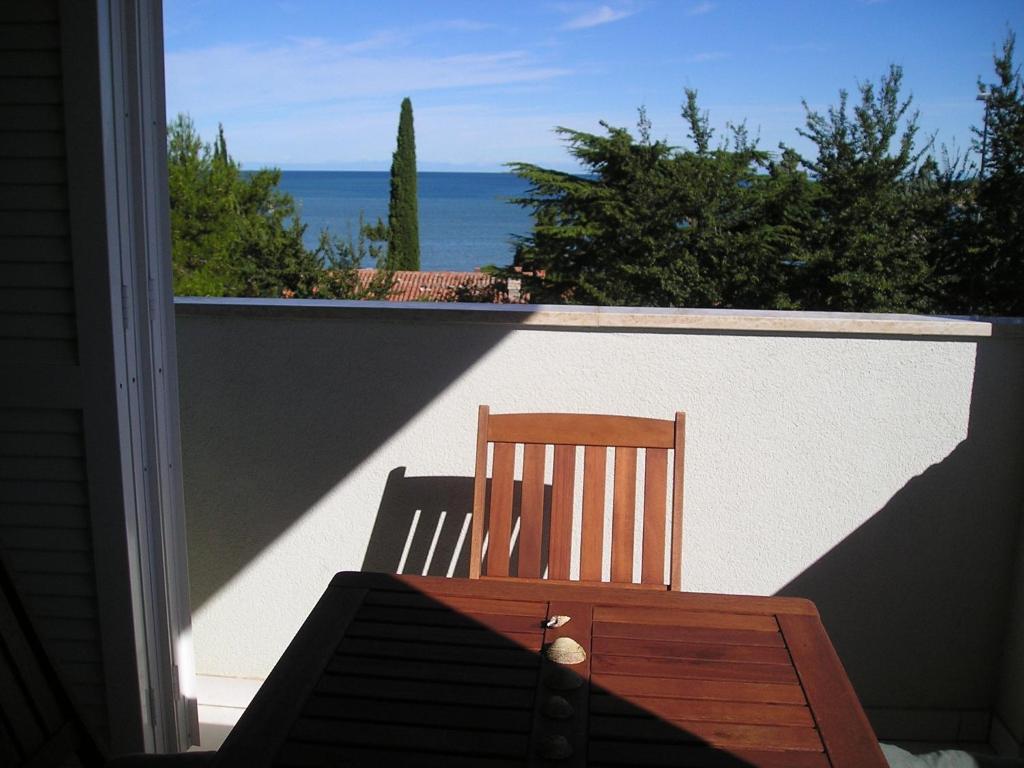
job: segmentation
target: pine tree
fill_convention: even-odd
[[[987,93],[985,126],[976,132],[979,146],[983,141],[986,155],[984,174],[979,178],[977,188],[977,208],[972,217],[973,227],[970,279],[969,311],[984,314],[1019,316],[1024,313],[1024,85],[1019,67],[1014,65],[1015,36],[1011,31],[1004,42],[1001,55],[994,56],[996,82],[989,84],[987,90],[979,81],[979,90]]]
[[[418,225],[417,177],[412,105],[408,96],[402,102],[397,138],[397,144],[391,167],[389,213],[387,236],[388,245],[387,264],[391,270],[420,270],[420,255]]]
[[[303,244],[304,227],[293,199],[278,188],[282,172],[273,168],[244,173],[228,152],[223,126],[212,144],[204,143],[188,115],[179,114],[168,127],[168,169],[174,287],[176,295],[195,295],[264,297],[385,298],[390,290],[392,274],[384,269],[370,287],[360,287],[357,274],[363,258],[377,256],[372,246],[367,250],[362,233],[357,244],[336,239],[324,232],[317,250],[306,249]]]
[[[929,247],[921,235],[919,188],[914,184],[930,140],[921,151],[916,149],[917,115],[909,112],[910,99],[900,100],[901,68],[893,66],[876,89],[870,82],[859,85],[860,100],[849,110],[847,91],[841,91],[838,107],[830,107],[825,116],[805,106],[807,128],[797,131],[816,145],[817,158],[802,160],[816,181],[814,225],[810,231],[803,297],[803,308],[840,311],[895,312],[928,311]]]
[[[526,196],[513,201],[533,211],[533,233],[518,240],[515,268],[523,273],[523,286],[534,301],[613,305],[744,307],[791,307],[785,283],[792,270],[788,246],[790,225],[770,209],[782,198],[769,192],[777,177],[763,173],[769,157],[750,140],[743,126],[732,126],[730,139],[713,149],[713,133],[706,114],[699,111],[696,92],[687,91],[683,114],[694,150],[682,150],[651,138],[651,125],[642,109],[636,138],[628,130],[602,123],[607,135],[598,135],[562,128],[557,129],[587,173],[578,175],[521,163],[511,163],[512,171],[531,184]]]

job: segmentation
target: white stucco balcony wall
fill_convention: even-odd
[[[864,704],[900,738],[985,740],[999,690],[1024,489],[1024,336],[1019,322],[898,316],[803,313],[179,299],[177,317],[186,501],[197,661],[200,674],[263,678],[336,571],[365,569],[448,572],[471,499],[477,404],[488,403],[494,411],[611,412],[669,419],[677,409],[688,412],[683,580],[687,590],[756,594],[795,593],[815,600]]]

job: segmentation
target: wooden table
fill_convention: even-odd
[[[812,603],[800,599],[710,595],[546,582],[520,582],[342,573],[337,575],[219,752],[218,766],[475,766],[718,766],[732,768],[885,768],[885,759]],[[543,649],[560,636],[571,636],[586,652],[585,662],[568,666],[549,661]],[[563,627],[547,628],[548,617],[571,616]],[[572,754],[562,759],[548,759],[567,746]]]

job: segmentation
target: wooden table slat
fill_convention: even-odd
[[[620,766],[679,768],[684,765],[688,768],[772,768],[830,768],[828,757],[821,753],[742,750],[738,749],[723,751],[704,746],[655,744],[638,742],[604,741],[595,739],[592,743],[592,752],[595,756],[590,766]]]
[[[386,640],[374,638],[347,637],[339,646],[338,655],[426,661],[443,661],[468,665],[520,667],[535,670],[539,664],[539,656],[525,649],[513,647],[469,647],[445,644]]]
[[[743,682],[785,683],[799,686],[799,680],[792,667],[774,664],[756,664],[741,662],[706,660],[651,658],[645,657],[595,654],[591,668],[598,674],[612,674],[687,680],[695,679],[710,680],[729,680]]]
[[[562,734],[572,746],[572,756],[557,764],[570,768],[594,765],[744,768],[884,768],[885,762],[850,684],[811,603],[799,599],[687,594],[541,581],[461,580],[377,574],[338,574],[219,753],[218,768],[253,768],[343,765],[381,767],[393,765],[498,768],[551,765],[538,748],[546,735]],[[573,666],[584,682],[579,688],[562,692],[576,713],[566,721],[547,715],[549,673],[556,665],[542,655],[544,644],[568,635],[585,648],[586,662]],[[561,627],[545,627],[544,618],[557,613],[573,617]]]
[[[391,606],[364,606],[355,617],[360,621],[371,621],[381,623],[393,623],[422,626],[453,626],[486,628],[500,633],[505,632],[534,633],[540,636],[542,632],[541,624],[532,616],[476,613],[466,614],[425,609],[406,608]]]
[[[480,646],[501,648],[510,647],[520,647],[539,653],[542,638],[542,634],[537,632],[513,632],[509,631],[499,634],[478,626],[419,626],[389,623],[354,621],[346,634],[350,637],[377,639],[411,640],[422,643],[446,644],[456,646]]]
[[[752,614],[725,613],[709,611],[694,611],[672,610],[630,606],[595,606],[594,621],[601,622],[652,625],[699,627],[722,629],[742,629],[765,632],[777,633],[780,629],[774,617]]]
[[[808,707],[803,705],[769,704],[728,701],[696,700],[670,698],[633,696],[629,701],[612,695],[594,693],[590,700],[591,712],[629,716],[655,716],[667,721],[689,721],[704,720],[722,723],[734,723],[789,726],[814,727],[815,723]]]
[[[418,768],[522,768],[522,758],[506,758],[402,751],[399,744],[373,748],[294,742],[288,742],[274,761],[275,768],[337,768],[341,766],[371,766],[375,768],[414,765]]]
[[[593,715],[590,720],[590,738],[601,740],[615,740],[672,743],[704,743],[728,749],[741,748],[811,752],[824,752],[823,746],[816,729],[812,727],[802,727],[722,723],[702,721],[665,721],[654,718],[630,718],[602,715]]]
[[[416,701],[428,704],[433,702],[488,707],[499,709],[528,709],[532,707],[534,698],[533,691],[520,688],[502,688],[495,686],[484,688],[469,684],[451,684],[439,686],[428,681],[416,681],[362,677],[354,675],[325,674],[317,682],[316,692],[343,696],[371,689],[376,697],[404,701]]]
[[[785,642],[780,633],[740,629],[728,629],[701,627],[662,626],[594,621],[593,634],[596,641],[602,638],[616,638],[636,640],[656,640],[709,643],[719,645],[733,645],[773,647],[785,650]]]
[[[487,686],[534,689],[537,674],[536,670],[508,667],[478,666],[420,660],[383,659],[342,655],[333,657],[328,666],[328,671],[337,674],[357,675],[376,678],[393,678],[407,680],[428,680]]]
[[[796,704],[806,704],[804,693],[800,685],[703,680],[696,679],[683,681],[648,677],[637,677],[592,673],[591,678],[593,686],[600,687],[603,692],[625,697],[646,696],[724,701]]]
[[[790,669],[792,662],[786,648],[758,645],[725,644],[713,642],[695,642],[638,638],[624,638],[595,636],[592,642],[594,653],[600,655],[642,656],[649,658],[682,659],[694,659],[784,665]]]
[[[528,734],[532,724],[532,713],[528,710],[493,709],[485,707],[435,703],[428,707],[419,706],[416,702],[369,698],[375,694],[375,690],[361,690],[358,695],[354,694],[345,697],[314,694],[303,709],[303,716],[324,719],[430,725],[450,725],[457,722],[463,728],[478,730],[499,731]]]
[[[547,603],[542,601],[500,600],[468,596],[428,595],[403,591],[373,590],[367,595],[364,605],[385,606],[395,606],[440,611],[455,610],[467,613],[498,614],[535,617],[538,621],[544,616]]]
[[[492,731],[486,732],[463,729],[455,722],[446,727],[415,726],[395,723],[372,723],[357,721],[324,720],[302,717],[294,723],[289,734],[290,740],[328,744],[389,747],[397,744],[408,750],[485,756],[510,757],[521,756],[527,751],[528,735]]]

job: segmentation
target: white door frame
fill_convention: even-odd
[[[98,608],[113,751],[177,751],[198,742],[181,475],[179,418],[167,183],[161,3],[126,0],[60,0],[71,237],[83,382],[83,409],[97,578]]]

